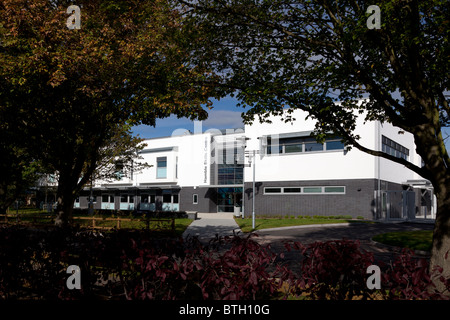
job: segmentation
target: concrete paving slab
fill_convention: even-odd
[[[232,213],[198,213],[197,219],[192,222],[188,227],[183,234],[184,239],[189,236],[197,236],[201,242],[207,242],[212,239],[217,235],[222,236],[226,236],[233,235],[233,232],[241,234],[242,233],[239,227],[235,221]]]

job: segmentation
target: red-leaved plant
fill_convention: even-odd
[[[367,289],[366,282],[367,276],[366,271],[367,267],[373,264],[373,254],[360,250],[360,246],[359,241],[345,240],[332,240],[334,241],[317,242],[304,246],[298,243],[294,243],[294,248],[298,250],[303,256],[301,273],[294,282],[294,294],[301,295],[310,299],[348,299],[354,296],[360,296],[366,299],[372,292]],[[287,243],[286,247],[289,251],[292,247]]]
[[[428,260],[414,257],[414,252],[409,249],[404,249],[389,266],[386,271],[382,274],[382,287],[389,289],[383,291],[384,297],[386,299],[398,300],[433,299],[448,299],[448,295],[443,294],[436,291],[430,275],[429,264]],[[446,279],[440,276],[438,276],[447,288],[450,289],[450,279]],[[437,274],[442,274],[442,268],[438,268],[433,271]]]
[[[378,262],[373,261],[373,254],[360,249],[360,241],[350,240],[334,240],[323,242],[317,242],[307,245],[303,245],[297,242],[284,244],[288,252],[293,249],[299,252],[302,256],[301,274],[289,279],[291,293],[297,296],[302,296],[307,299],[330,299],[334,300],[353,299],[401,300],[426,299],[449,299],[448,293],[450,289],[450,279],[438,276],[447,288],[447,294],[439,293],[435,290],[429,272],[429,262],[425,259],[416,258],[411,250],[404,249],[387,267],[382,262],[378,263],[383,269],[381,276],[381,289],[377,290],[368,289],[366,281],[368,277],[367,267]],[[443,271],[438,268],[435,272],[439,275]]]
[[[118,230],[106,233],[101,233],[76,229],[37,230],[16,226],[0,226],[0,299],[226,299],[278,299],[293,295],[310,299],[442,299],[449,296],[436,293],[431,283],[427,260],[417,259],[408,251],[404,251],[390,264],[383,267],[380,291],[367,289],[367,266],[377,264],[372,254],[360,249],[359,241],[345,240],[320,242],[304,245],[297,242],[287,243],[285,252],[274,253],[270,246],[264,246],[255,241],[254,235],[245,236],[217,237],[205,246],[195,238],[155,238],[151,232]],[[81,290],[69,290],[66,286],[68,265],[78,265],[81,270]],[[439,279],[450,289],[450,280],[438,275]],[[289,260],[284,258],[286,250],[291,251]]]

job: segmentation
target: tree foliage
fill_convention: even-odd
[[[230,93],[236,93],[242,105],[250,108],[243,116],[250,123],[256,116],[263,121],[270,114],[281,114],[286,106],[307,111],[311,117],[318,119],[317,126],[318,132],[334,131],[342,135],[349,143],[359,147],[358,138],[353,132],[358,111],[366,111],[366,120],[388,121],[413,134],[421,131],[421,126],[430,125],[437,129],[435,141],[441,146],[436,155],[448,163],[448,155],[442,142],[441,127],[448,126],[448,98],[445,94],[448,89],[449,50],[448,43],[448,1],[385,1],[381,6],[381,30],[368,29],[366,9],[370,5],[365,1],[231,1],[207,1],[181,2],[194,11],[187,11],[204,33],[204,41],[197,51],[199,62],[213,66],[222,76],[221,81],[215,84],[228,88]],[[401,163],[425,177],[434,180],[428,166],[421,168],[388,155],[365,150]],[[426,161],[430,156],[424,148],[419,147],[419,152]],[[358,105],[357,100],[367,98],[362,104]]]
[[[414,0],[384,1],[379,3],[381,23],[380,29],[369,29],[366,23],[371,13],[365,13],[371,2],[354,0],[342,1],[321,0],[317,1],[304,0],[292,2],[284,0],[266,1],[223,1],[205,0],[195,1],[179,0],[186,8],[186,16],[195,22],[204,42],[196,51],[199,64],[213,67],[222,79],[213,83],[236,95],[242,106],[250,108],[243,115],[248,123],[256,117],[265,122],[269,114],[280,115],[290,106],[285,121],[292,120],[289,113],[296,108],[306,111],[310,117],[317,120],[316,131],[319,137],[330,131],[343,137],[347,144],[375,156],[380,156],[401,164],[432,182],[438,201],[438,211],[434,236],[434,258],[436,264],[444,266],[450,277],[450,261],[447,257],[450,250],[450,159],[444,143],[442,128],[449,126],[449,47],[450,2],[441,0],[423,1]],[[357,116],[363,116],[366,121],[377,120],[390,123],[413,134],[417,152],[424,161],[424,167],[361,144],[355,130]]]
[[[41,160],[47,172],[58,172],[58,202],[63,224],[67,221],[66,216],[70,213],[75,195],[90,178],[95,169],[102,163],[109,147],[128,141],[128,147],[121,151],[136,150],[138,140],[129,138],[129,127],[133,124],[155,125],[155,119],[175,114],[180,117],[205,119],[208,113],[201,107],[212,94],[210,89],[201,86],[198,80],[207,77],[205,71],[190,64],[189,35],[182,26],[180,14],[164,0],[140,1],[77,1],[81,9],[81,29],[70,29],[65,25],[69,16],[66,11],[71,1],[51,1],[1,0],[0,5],[0,105],[2,114],[16,114],[15,121],[18,138],[31,157]],[[126,140],[116,140],[120,137]]]

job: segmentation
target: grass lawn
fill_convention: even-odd
[[[343,218],[329,217],[302,217],[298,218],[255,218],[255,229],[258,230],[272,228],[303,225],[322,224],[362,222],[370,222],[363,220],[356,220]],[[239,218],[235,218],[235,220],[241,229],[244,233],[253,231],[252,226],[252,218],[246,218],[245,219]]]
[[[382,243],[389,245],[412,249],[413,250],[419,250],[426,251],[430,252],[432,247],[432,230],[424,230],[422,231],[414,231],[394,232],[386,233],[377,235],[373,237],[373,240]]]
[[[192,223],[193,219],[183,218],[175,218],[175,235],[180,237],[187,227]],[[120,228],[123,229],[143,229],[147,227],[145,221],[139,221],[139,217],[130,221],[122,221]],[[108,227],[113,228],[117,226],[117,222],[113,220],[96,220],[96,226],[101,227]],[[162,225],[161,222],[155,221],[150,221],[150,230],[158,228],[158,224],[159,225],[164,228],[164,225],[168,225],[169,222],[164,222]],[[92,224],[91,220],[75,220],[75,223],[80,224],[80,226],[91,226]],[[124,219],[130,219],[129,217],[124,217]],[[159,231],[154,230],[158,233]]]
[[[24,208],[17,211],[12,209],[11,209],[8,216],[8,221],[15,222],[16,212],[17,212],[22,223],[27,223],[50,224],[52,223],[50,218],[46,218],[45,216],[50,215],[47,211],[33,208]],[[138,221],[146,218],[142,217],[137,217],[135,218],[131,216],[120,217],[124,219],[129,219],[132,221],[121,221],[120,229],[142,229],[147,227],[145,221]],[[175,235],[180,237],[193,220],[186,218],[177,218],[175,221]],[[96,227],[108,227],[113,228],[117,226],[117,221],[100,219],[96,221]],[[92,220],[86,220],[74,219],[74,223],[83,226],[92,226]],[[155,229],[160,222],[155,221],[151,221],[150,229]],[[109,218],[116,217],[118,216],[104,215],[95,215],[96,217],[103,218]],[[78,214],[74,211],[74,218],[79,217],[91,217],[87,215]],[[164,233],[164,231],[155,231],[156,232]],[[42,216],[42,218],[35,218],[38,216]],[[167,224],[169,222],[163,222]]]

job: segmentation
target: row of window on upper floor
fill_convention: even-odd
[[[333,136],[325,139],[324,143],[318,143],[314,137],[294,137],[274,139],[267,137],[267,141],[266,154],[270,155],[279,154],[289,154],[313,152],[321,152],[343,150],[345,146],[340,137]],[[408,160],[409,154],[409,150],[403,146],[384,136],[382,136],[382,151],[396,157]],[[163,179],[167,178],[167,157],[157,157],[156,166],[156,179]],[[175,176],[177,179],[178,175],[178,157],[176,157]],[[123,177],[123,171],[118,170],[118,181]],[[225,149],[222,149],[224,159],[228,156]],[[236,157],[237,152],[235,147],[235,152],[231,153],[237,162]],[[243,171],[241,167],[239,171]]]
[[[269,138],[268,136],[267,141],[266,153],[270,155],[279,154],[301,153],[310,152],[321,152],[328,151],[343,150],[345,146],[340,137],[331,137],[326,139],[324,143],[318,143],[314,137],[299,137],[279,138],[278,140]]]
[[[388,138],[383,135],[382,138],[382,151],[398,158],[402,158],[406,160],[408,160],[409,156],[409,149],[392,140]]]
[[[339,137],[332,137],[326,138],[324,143],[318,143],[314,137],[299,137],[279,138],[278,141],[269,137],[267,139],[266,153],[270,155],[279,154],[304,153],[309,152],[320,152],[342,150],[346,147]],[[402,158],[408,161],[409,155],[409,149],[383,135],[382,138],[382,151],[398,158]]]

